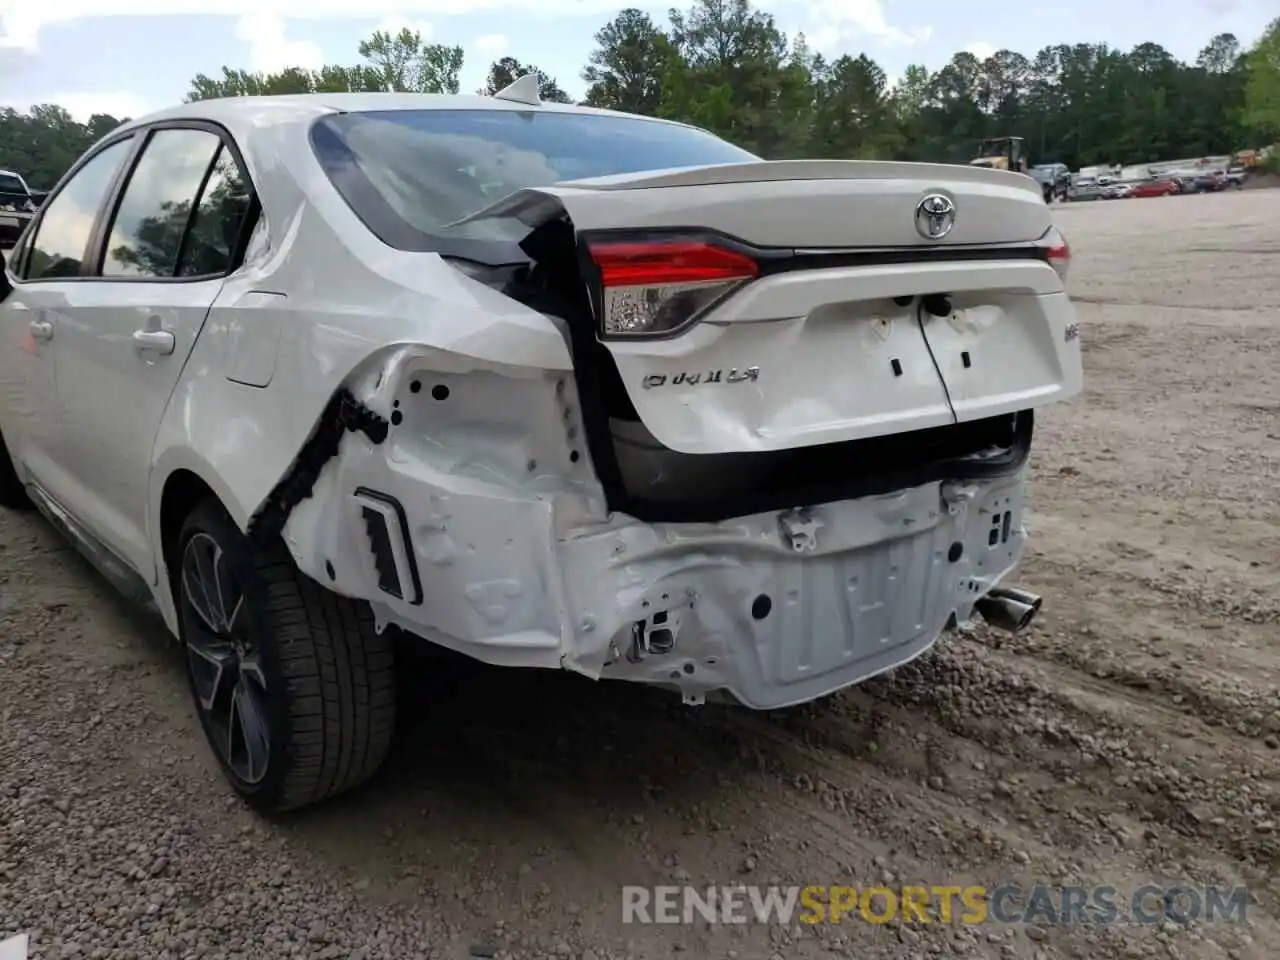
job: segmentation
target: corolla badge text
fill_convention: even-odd
[[[697,386],[726,383],[753,382],[759,380],[759,367],[753,366],[739,370],[738,368],[720,369],[709,371],[683,372],[669,376],[664,374],[653,374],[645,376],[642,382],[644,390],[669,386]]]

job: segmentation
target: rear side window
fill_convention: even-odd
[[[11,193],[26,194],[27,192],[22,181],[14,175],[6,173],[0,173],[0,192],[7,193]]]
[[[408,249],[438,249],[453,242],[516,242],[528,229],[517,221],[488,220],[460,225],[455,222],[517,190],[561,181],[684,166],[754,161],[759,158],[699,128],[622,115],[483,109],[372,111],[339,114],[318,120],[312,131],[313,149],[340,194],[372,231],[390,245]]]
[[[231,151],[224,144],[218,154],[196,207],[189,231],[183,243],[177,271],[177,276],[190,277],[221,275],[231,269],[242,229],[250,207],[252,192]]]
[[[194,129],[160,129],[151,136],[133,170],[117,210],[108,237],[101,270],[103,277],[170,278],[175,275],[183,237],[202,185],[221,146],[221,139],[209,131]]]
[[[83,258],[98,210],[122,163],[132,147],[132,138],[126,138],[103,149],[83,165],[54,197],[46,202],[26,262],[24,278],[28,280],[66,278],[79,275]]]

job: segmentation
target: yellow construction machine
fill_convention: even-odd
[[[978,148],[978,155],[970,161],[970,165],[989,167],[993,169],[1008,170],[1026,173],[1028,168],[1024,145],[1024,138],[1014,136],[987,138],[980,141]]]

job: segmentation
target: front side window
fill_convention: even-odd
[[[748,162],[759,158],[707,132],[692,127],[621,115],[483,109],[475,110],[419,110],[350,112],[320,119],[312,130],[313,149],[339,192],[357,215],[385,242],[406,248],[432,249],[439,240],[518,241],[528,229],[514,221],[488,220],[461,224],[457,222],[516,190],[564,181],[686,166]]]
[[[24,277],[28,280],[65,278],[79,275],[83,256],[100,206],[121,164],[132,148],[131,136],[108,146],[84,164],[54,197],[45,204],[26,262]]]
[[[201,186],[221,145],[220,137],[205,130],[189,129],[159,129],[150,138],[132,172],[118,208],[107,239],[101,272],[104,277],[171,278],[175,273],[183,237]]]
[[[5,258],[7,263],[8,272],[19,278],[23,275],[23,267],[26,253],[30,247],[31,231],[26,230],[16,244]]]

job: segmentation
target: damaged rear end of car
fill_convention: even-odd
[[[1031,180],[1016,175],[963,167],[833,161],[764,162],[744,154],[729,161],[658,170],[633,169],[521,188],[441,226],[439,243],[419,248],[446,263],[459,283],[486,289],[548,318],[564,335],[571,370],[457,363],[428,344],[399,348],[350,397],[389,420],[384,438],[354,436],[333,447],[334,468],[318,469],[283,532],[306,573],[339,550],[361,558],[360,573],[338,577],[333,589],[367,597],[379,620],[493,663],[566,667],[587,675],[670,686],[692,704],[720,695],[753,708],[777,708],[814,699],[911,660],[976,609],[997,626],[1019,630],[1037,613],[1039,597],[1001,587],[1024,547],[1023,497],[1036,408],[1074,396],[1081,388],[1078,330],[1064,284],[1070,252]],[[517,115],[525,130],[556,114]],[[403,231],[401,248],[420,241]]]

